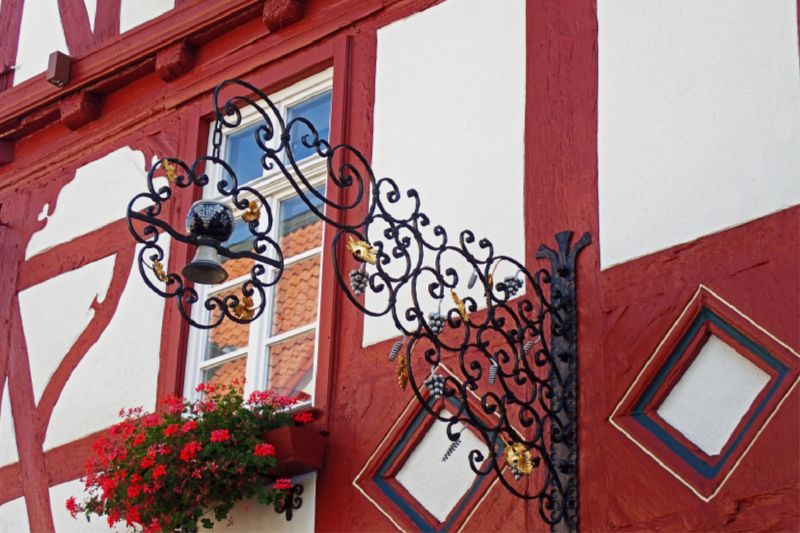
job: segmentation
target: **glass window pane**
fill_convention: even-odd
[[[256,237],[249,231],[249,224],[240,219],[236,221],[234,231],[230,239],[223,244],[228,248],[233,252],[248,251],[253,251],[253,243]],[[255,263],[254,260],[244,258],[236,259],[230,259],[224,256],[219,256],[220,262],[228,273],[230,279],[234,279],[243,275],[249,274]]]
[[[218,326],[208,330],[204,359],[206,360],[247,347],[249,342],[249,324],[239,324],[227,318]],[[241,301],[241,286],[237,286],[222,292],[216,295],[221,299],[231,294],[237,294]],[[211,312],[211,321],[213,322],[219,319],[221,311],[218,307]],[[199,303],[196,305],[203,305]]]
[[[315,256],[286,268],[276,288],[273,306],[271,336],[276,335],[293,330],[299,327],[315,322],[317,314],[317,305],[320,271],[320,256]]]
[[[263,152],[258,146],[255,140],[255,132],[262,122],[258,122],[250,126],[238,130],[232,133],[227,136],[227,156],[226,160],[233,169],[240,185],[261,177],[264,171],[261,165],[261,159]],[[221,173],[224,178],[225,173],[224,168]]]
[[[288,109],[287,118],[287,123],[297,117],[303,117],[314,125],[320,139],[328,140],[329,135],[331,108],[331,90],[294,105]],[[290,147],[295,161],[299,161],[316,153],[314,149],[305,147],[302,142],[302,136],[311,134],[307,126],[301,123],[296,123],[290,131],[291,141]]]
[[[229,387],[233,385],[234,380],[238,379],[238,383],[242,383],[245,377],[247,357],[243,356],[234,360],[226,362],[220,365],[206,369],[203,373],[203,382],[209,383],[213,385],[217,383],[223,384]]]
[[[268,387],[275,390],[280,395],[298,398],[301,401],[309,400],[313,393],[313,372],[314,360],[315,330],[271,347],[269,363],[269,382]]]
[[[300,197],[296,196],[282,202],[280,207],[279,230],[279,244],[286,258],[288,258],[321,245],[323,224],[319,218]],[[323,202],[311,193],[307,196],[318,210],[323,211]],[[325,186],[316,189],[320,195],[325,196]]]

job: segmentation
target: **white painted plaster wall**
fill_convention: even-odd
[[[119,422],[118,411],[124,407],[129,408],[141,406],[147,411],[154,412],[156,405],[156,394],[162,324],[165,301],[146,286],[139,275],[135,257],[131,273],[122,295],[116,312],[108,326],[72,373],[54,409],[44,442],[44,449],[48,450],[99,431]],[[169,240],[165,239],[162,245],[165,250],[165,264],[168,259]]]
[[[680,0],[643,2],[638,0],[598,0],[599,40],[598,164],[601,265],[605,268],[713,233],[800,203],[800,84],[796,6],[795,0],[756,2],[749,0]]]
[[[94,30],[95,20],[97,4],[97,0],[83,0],[86,7],[89,19],[90,26],[93,32]]]
[[[74,480],[48,488],[54,525],[56,533],[90,533],[95,532],[99,533],[120,532],[128,531],[123,521],[115,527],[110,529],[105,517],[98,517],[92,514],[92,519],[88,523],[84,514],[78,514],[76,518],[72,517],[66,507],[66,501],[73,495],[79,502],[85,498],[84,483],[79,480]]]
[[[13,418],[7,381],[3,384],[2,395],[2,399],[0,405],[0,467],[5,465],[12,464],[18,461],[18,455]]]
[[[50,379],[69,350],[91,321],[96,312],[90,307],[96,298],[99,304],[104,300],[112,279],[116,255],[112,255],[50,279],[19,293],[20,309],[30,365],[35,401],[38,403]]]
[[[291,521],[287,521],[284,514],[277,514],[272,507],[264,506],[255,501],[240,503],[233,509],[229,517],[233,519],[233,523],[228,527],[224,521],[215,527],[215,531],[222,531],[229,533],[277,532],[286,533],[313,533],[315,529],[316,473],[315,472],[293,478],[293,483],[303,485],[304,491],[302,496],[303,502],[301,509],[293,510],[293,516]]]
[[[740,421],[750,408],[754,400],[769,380],[768,375],[719,338],[712,335],[662,404],[656,409],[659,415],[709,455],[718,455]]]
[[[60,190],[54,212],[48,216],[45,227],[32,236],[26,249],[26,259],[57,245],[68,242],[80,236],[101,228],[115,221],[125,217],[128,204],[135,195],[147,191],[144,153],[127,148],[123,147],[97,160],[78,168],[75,173],[75,178]],[[156,189],[168,184],[166,178],[159,178],[153,181]],[[91,211],[87,213],[86,206],[91,206]]]
[[[495,244],[495,253],[523,259],[525,247],[523,220],[525,68],[525,2],[521,0],[503,0],[499,9],[497,0],[448,0],[443,3],[378,30],[373,166],[377,177],[392,176],[403,192],[413,187],[420,193],[423,211],[429,215],[433,224],[441,224],[447,229],[451,243],[457,243],[461,230],[474,230],[477,240],[486,236]],[[370,344],[396,336],[392,319],[366,318],[363,344]],[[466,290],[466,284],[471,272],[462,262],[455,262],[463,277],[456,291],[462,297],[471,293],[479,302],[483,299],[481,289]],[[368,293],[367,304],[378,309],[386,298]],[[410,293],[400,294],[400,308],[405,309],[410,304]],[[376,227],[369,239],[381,239],[381,229]],[[453,307],[448,293],[444,308]],[[425,306],[437,310],[431,299]],[[427,291],[427,280],[420,287]]]
[[[397,474],[395,479],[407,489],[409,493],[440,521],[444,521],[465,493],[472,485],[476,477],[469,465],[469,453],[476,449],[486,456],[488,452],[486,445],[467,429],[461,432],[461,443],[447,461],[441,461],[451,444],[446,432],[446,424],[437,422],[433,424]]]
[[[0,533],[18,533],[30,530],[25,500],[21,497],[10,501],[0,506]]]
[[[175,0],[121,0],[120,15],[120,33],[123,33],[137,26],[149,21],[170,10],[175,7]]]
[[[16,61],[17,69],[14,76],[14,82],[15,86],[47,70],[49,57],[52,52],[59,51],[69,54],[60,16],[57,0],[25,0],[23,7],[19,43]]]

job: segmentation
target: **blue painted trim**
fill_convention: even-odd
[[[394,502],[415,524],[422,531],[428,533],[436,533],[449,530],[455,520],[463,510],[464,507],[483,482],[487,481],[486,476],[477,476],[473,484],[462,499],[460,504],[450,513],[450,517],[438,531],[383,479],[385,474],[408,443],[412,435],[425,419],[427,412],[421,409],[419,414],[415,417],[400,439],[394,447],[387,458],[379,468],[375,476],[372,480],[380,490]],[[446,399],[455,407],[457,407],[454,401],[450,398]],[[428,400],[428,405],[432,406],[434,402],[432,398]]]
[[[698,315],[636,404],[631,413],[632,418],[662,441],[666,446],[706,479],[711,479],[719,473],[733,452],[738,446],[756,419],[765,408],[789,371],[789,367],[771,354],[762,346],[740,332],[732,325],[704,305]],[[706,321],[710,321],[765,362],[778,373],[777,378],[763,400],[753,412],[748,421],[727,451],[715,466],[712,466],[686,447],[661,427],[645,413],[645,409],[652,399],[674,366],[682,357],[686,349]]]

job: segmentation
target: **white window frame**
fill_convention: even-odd
[[[245,396],[256,390],[266,390],[268,386],[269,350],[272,346],[315,330],[312,377],[308,387],[312,392],[310,401],[297,404],[296,409],[312,408],[316,400],[315,389],[318,365],[319,319],[319,306],[322,290],[321,278],[317,300],[318,309],[316,322],[270,337],[273,298],[277,284],[267,289],[264,314],[250,324],[249,342],[247,347],[204,361],[208,330],[190,327],[187,349],[184,385],[184,396],[190,400],[200,400],[200,394],[195,391],[206,369],[247,354],[245,392]],[[280,223],[280,203],[297,196],[296,192],[277,166],[273,164],[273,169],[246,184],[259,192],[267,201],[274,218],[270,236],[277,242]],[[288,108],[332,89],[333,69],[329,68],[270,96],[282,117],[286,117]],[[198,301],[192,308],[192,319],[200,323],[208,323],[211,314],[202,304],[208,296],[236,286],[250,277],[249,273],[244,276],[227,280],[223,284],[213,287],[197,284]],[[313,188],[326,185],[327,179],[326,161],[317,155],[311,155],[296,164]],[[230,198],[222,198],[217,192],[217,184],[224,173],[219,165],[210,165],[208,172],[210,182],[204,189],[204,199],[215,199],[231,206],[238,221],[242,213],[233,206]],[[221,153],[226,154],[228,135],[264,120],[254,108],[241,108],[242,122],[238,129],[224,131]],[[284,266],[288,268],[304,260],[319,256],[321,266],[325,259],[323,251],[324,229],[320,246],[285,259]],[[208,152],[212,150],[213,128],[209,133]],[[281,131],[277,131],[272,145],[277,148]],[[257,103],[269,111],[264,102]],[[289,165],[286,170],[295,174]],[[279,128],[276,120],[274,126]]]

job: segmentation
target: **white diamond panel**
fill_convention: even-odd
[[[461,431],[461,443],[447,461],[441,461],[452,442],[448,439],[445,423],[438,423],[433,424],[396,476],[395,479],[421,504],[440,521],[444,521],[458,502],[474,482],[476,476],[470,467],[468,457],[471,450],[478,449],[486,458],[488,450],[484,443],[468,430]]]
[[[740,421],[770,378],[766,373],[719,338],[712,335],[662,404],[658,407],[657,414],[710,456],[718,455]]]

